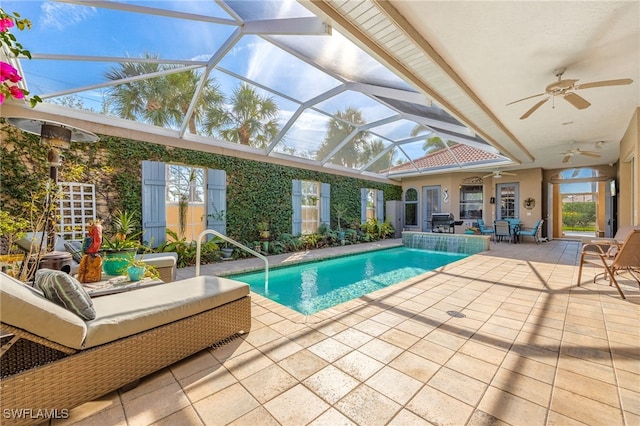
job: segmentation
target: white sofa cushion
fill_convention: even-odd
[[[132,335],[206,311],[243,297],[249,294],[249,286],[245,283],[225,278],[210,276],[200,276],[162,285],[144,288],[128,292],[93,298],[93,303],[97,318],[86,323],[88,328],[83,348],[89,348]]]
[[[4,323],[24,330],[41,337],[74,349],[80,349],[85,338],[87,330],[86,323],[78,316],[64,308],[48,300],[38,292],[19,281],[3,273],[0,273],[0,320]]]

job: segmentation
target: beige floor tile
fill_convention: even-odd
[[[355,329],[349,328],[333,336],[334,339],[354,349],[356,349],[369,341],[373,339],[373,336]]]
[[[202,370],[209,369],[214,366],[219,365],[219,363],[211,353],[211,352],[205,350],[200,352],[174,364],[169,368],[176,380],[178,380],[192,375]]]
[[[618,393],[616,386],[588,377],[584,375],[561,369],[558,368],[555,383],[556,389],[560,388],[612,406],[616,407],[620,407]]]
[[[390,366],[423,383],[426,383],[441,367],[441,365],[433,362],[411,352],[404,352],[388,364]]]
[[[183,409],[168,416],[158,421],[153,423],[153,426],[172,426],[176,425],[189,426],[204,426],[204,424],[192,406],[188,406]],[[109,422],[104,424],[110,424]]]
[[[308,350],[329,362],[332,362],[340,358],[350,352],[352,348],[332,338],[328,338],[309,347]]]
[[[287,337],[304,348],[307,348],[327,338],[328,336],[310,327],[298,331],[290,333]]]
[[[303,347],[285,337],[282,337],[275,340],[265,344],[259,347],[258,349],[272,360],[277,362],[303,349]]]
[[[382,425],[388,423],[395,415],[400,410],[401,406],[375,390],[365,385],[360,385],[335,404],[337,409],[357,424],[362,425],[368,424],[373,425]]]
[[[470,417],[473,411],[473,407],[468,405],[457,399],[429,386],[425,386],[416,395],[405,407],[427,421],[436,425],[464,425]]]
[[[354,351],[333,363],[333,365],[360,381],[365,381],[372,375],[382,368],[384,364],[359,351]]]
[[[361,331],[370,335],[374,337],[378,336],[386,331],[392,327],[370,319],[365,320],[359,323],[354,326],[355,329]]]
[[[547,426],[584,426],[587,424],[568,417],[558,413],[554,411],[549,411],[547,419]]]
[[[209,349],[209,351],[219,362],[223,362],[230,358],[238,356],[255,348],[243,338],[249,335],[247,334],[242,338],[235,339],[227,344],[220,347],[214,348]]]
[[[281,367],[294,377],[301,381],[328,365],[328,362],[309,351],[305,349],[298,352],[282,360],[278,363]]]
[[[356,426],[356,423],[353,422],[337,410],[331,407],[330,409],[321,414],[320,416],[307,425],[309,426]]]
[[[155,390],[149,393],[146,393],[134,399],[128,400],[123,400],[123,405],[126,417],[129,425],[147,425],[162,419],[187,407],[190,403],[187,397],[180,386],[176,383],[172,383]]]
[[[523,423],[523,418],[527,424],[536,425],[544,424],[546,417],[547,409],[534,403],[494,387],[490,386],[478,405],[478,409],[507,423],[516,425]]]
[[[402,409],[386,426],[429,426],[433,424],[421,418],[417,415],[406,409]]]
[[[447,368],[442,368],[429,380],[428,385],[471,406],[476,406],[489,384],[487,384],[454,370]]]
[[[235,420],[227,424],[227,426],[253,426],[257,425],[262,426],[280,426],[280,424],[264,407],[260,406],[241,416]]]
[[[389,398],[402,405],[406,404],[423,385],[423,383],[397,370],[390,367],[384,367],[365,382],[369,386]]]
[[[457,352],[453,350],[423,339],[419,341],[408,350],[431,361],[441,365],[447,362],[447,361]]]
[[[246,342],[249,343],[255,347],[258,347],[282,337],[282,335],[270,327],[265,327],[255,331],[252,330],[245,338]]]
[[[475,410],[466,426],[485,426],[489,425],[494,426],[510,426],[508,423],[504,422],[499,419],[484,412],[480,410]]]
[[[640,392],[634,392],[630,390],[626,389],[620,389],[620,393],[622,402],[622,407],[624,411],[635,414],[636,416],[640,416]]]
[[[162,369],[157,372],[145,377],[141,379],[138,385],[132,389],[125,392],[121,392],[121,400],[124,402],[134,399],[162,388],[176,383],[176,381],[169,369]]]
[[[445,365],[446,367],[464,374],[487,384],[489,384],[498,369],[497,365],[486,362],[474,357],[469,356],[463,353],[457,352]]]
[[[543,407],[547,407],[550,401],[551,393],[553,388],[550,384],[542,382],[530,377],[522,375],[507,369],[499,369],[491,383],[491,386],[495,387],[524,399],[535,403]]]
[[[403,352],[403,350],[396,346],[379,339],[374,339],[359,348],[359,351],[385,364],[389,363],[391,361]]]
[[[412,334],[399,330],[396,328],[392,328],[378,337],[380,339],[387,342],[392,344],[405,350],[414,345],[420,338]]]
[[[107,419],[113,419],[115,425],[120,422],[119,418],[124,420],[124,413],[120,398],[117,391],[115,391],[94,400],[83,404],[69,411],[69,417],[66,419],[58,419],[51,421],[55,426],[69,425],[87,419],[83,424],[90,425],[97,424],[95,425],[112,424]]]
[[[340,399],[352,390],[357,387],[360,382],[350,375],[332,365],[329,365],[303,381],[303,384],[320,397],[330,404],[334,404]]]
[[[630,372],[622,370],[617,370],[616,372],[618,383],[621,388],[631,390],[631,391],[640,393],[640,375]],[[587,374],[588,376],[592,377],[592,375]]]
[[[500,365],[507,354],[507,351],[502,349],[483,344],[473,340],[469,340],[460,348],[459,353],[461,353],[476,358],[495,365]]]
[[[180,380],[179,383],[187,396],[192,403],[209,396],[227,387],[237,383],[237,379],[225,368],[221,365],[217,364],[208,369],[202,370],[192,375]]]
[[[623,425],[623,414],[617,409],[611,406],[559,388],[555,388],[552,397],[550,409],[570,418],[580,421],[587,424],[602,425]]]
[[[330,408],[329,405],[304,386],[300,384],[273,399],[264,405],[271,415],[283,426],[295,426],[304,425],[319,417],[324,412]]]
[[[252,397],[250,393],[239,384],[235,384],[193,404],[193,406],[205,424],[210,425],[223,424],[227,424],[252,411],[260,405],[258,401]]]
[[[518,373],[541,381],[549,384],[553,384],[556,369],[552,366],[528,358],[515,353],[509,353],[505,358],[501,367],[514,371]]]
[[[257,349],[253,349],[238,356],[229,359],[223,364],[239,381],[273,364],[271,360]]]
[[[292,376],[279,366],[274,364],[258,372],[242,381],[242,385],[262,404],[298,384],[298,380]]]

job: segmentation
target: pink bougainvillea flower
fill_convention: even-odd
[[[0,103],[1,105],[4,101],[5,97],[4,93],[0,92]]]
[[[16,83],[23,79],[18,73],[18,71],[8,63],[0,61],[0,81],[11,80],[9,81]]]
[[[14,23],[12,19],[8,17],[0,19],[0,32],[4,32],[8,31],[8,29],[14,26]]]
[[[12,97],[16,99],[23,99],[24,97],[24,95],[23,90],[16,86],[9,86],[9,90],[10,92]]]

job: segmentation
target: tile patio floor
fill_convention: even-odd
[[[580,245],[573,241],[552,241],[538,245],[528,242],[523,244],[493,243],[490,251],[475,255],[427,274],[306,318],[258,295],[253,295],[251,332],[218,349],[208,349],[144,379],[137,388],[122,394],[114,392],[71,411],[71,418],[51,424],[104,425],[387,425],[640,425],[640,290],[632,279],[621,280],[626,301],[604,282],[592,284],[593,269],[587,269],[580,288],[575,286]],[[215,273],[220,268],[244,268],[247,263],[261,265],[253,260],[203,266],[202,274]],[[365,245],[311,252],[315,256],[343,250],[364,249]],[[180,277],[194,276],[194,267],[179,270]],[[449,310],[465,314],[464,319],[447,314]],[[274,264],[291,256],[269,257]]]

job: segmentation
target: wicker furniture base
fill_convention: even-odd
[[[2,378],[0,382],[0,396],[3,412],[1,423],[5,425],[36,424],[48,419],[33,417],[37,412],[61,413],[108,393],[239,333],[248,332],[251,326],[250,297],[246,296],[237,300],[193,316],[100,346],[71,354],[44,364]],[[28,344],[15,342],[2,357],[3,370],[5,361],[18,360],[24,365],[24,357],[9,352],[23,350]],[[15,415],[6,416],[7,408],[21,414],[21,418]],[[56,350],[54,359],[61,354]]]

